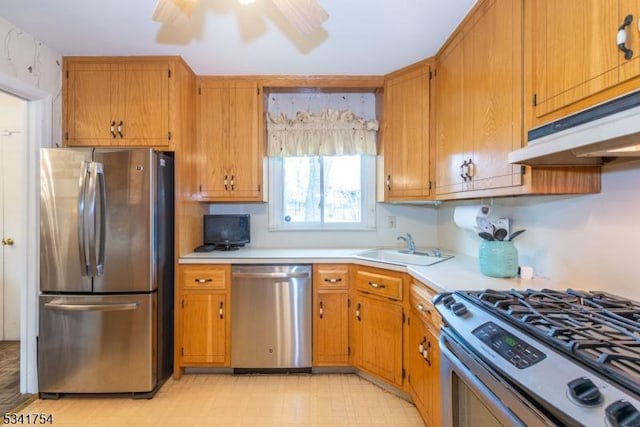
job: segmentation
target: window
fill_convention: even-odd
[[[375,228],[375,157],[367,155],[346,155],[339,156],[272,157],[269,159],[270,173],[269,188],[270,202],[269,207],[270,229],[342,229]]]

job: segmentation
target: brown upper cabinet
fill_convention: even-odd
[[[263,191],[263,177],[264,137],[262,90],[260,82],[254,79],[208,78],[204,77],[197,80],[198,92],[196,96],[198,157],[197,162],[200,200],[207,201],[247,202],[264,200]]]
[[[390,201],[424,199],[432,198],[432,183],[430,173],[429,115],[430,77],[431,61],[425,60],[390,74],[386,76],[384,85],[382,151],[384,158],[384,201]]]
[[[433,142],[436,153],[436,198],[440,200],[530,194],[572,194],[600,192],[600,166],[565,167],[523,167],[508,163],[508,153],[523,146],[524,136],[523,104],[524,72],[524,0],[482,0],[477,4],[437,55],[433,91]]]
[[[530,128],[589,107],[638,88],[638,78],[640,74],[640,32],[638,28],[640,16],[640,3],[636,0],[525,0],[528,43],[527,51],[530,55],[530,91],[525,101],[531,106]],[[618,47],[616,35],[622,25],[626,34],[625,47],[633,52],[626,56],[624,51]],[[629,24],[624,26],[626,18],[630,20]]]
[[[439,54],[435,80],[435,141],[437,157],[436,193],[440,197],[451,193],[517,186],[522,185],[521,168],[507,163],[507,153],[522,146],[522,13],[521,2],[509,0],[492,0],[483,2],[466,21],[457,34]]]
[[[180,105],[181,80],[191,72],[179,58],[146,58],[142,57],[128,58],[66,57],[64,61],[63,97],[64,105],[63,134],[64,144],[68,146],[124,146],[155,147],[166,150],[174,149]]]

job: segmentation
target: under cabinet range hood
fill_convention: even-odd
[[[631,157],[640,159],[640,91],[638,91],[539,127],[528,131],[528,146],[509,153],[507,160],[511,163],[530,165],[554,165],[561,166],[572,165],[601,164],[604,158]]]

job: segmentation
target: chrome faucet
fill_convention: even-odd
[[[411,254],[415,253],[415,244],[411,234],[407,233],[406,232],[406,236],[398,236],[397,239],[406,242],[407,246],[407,253]]]

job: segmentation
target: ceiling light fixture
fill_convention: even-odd
[[[255,0],[238,0],[241,5],[247,5],[255,3]]]

